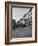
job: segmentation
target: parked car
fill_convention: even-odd
[[[20,20],[19,22],[18,20],[18,27],[26,27],[26,22],[24,20]]]

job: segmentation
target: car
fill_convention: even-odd
[[[24,20],[20,20],[18,23],[18,27],[26,27],[26,22]]]

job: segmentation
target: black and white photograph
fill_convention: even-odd
[[[17,7],[12,7],[12,13],[13,11],[12,15],[12,19],[11,28],[11,32],[12,38],[23,38],[28,37],[32,37],[32,11],[33,7],[21,7],[15,6]]]
[[[26,43],[30,43],[34,42],[32,43],[37,42],[37,4],[35,3],[31,3],[17,2],[6,2],[5,7],[5,11],[6,9],[5,13],[6,17],[5,15],[6,19],[5,17],[6,20],[5,25],[6,25],[5,30],[6,28],[5,35],[5,43],[8,44],[15,44]]]

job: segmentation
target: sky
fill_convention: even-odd
[[[24,15],[25,14],[31,9],[29,8],[21,8],[13,7],[12,10],[12,19],[15,19],[16,21],[16,22],[21,19]]]

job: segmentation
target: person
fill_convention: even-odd
[[[15,29],[16,27],[16,23],[15,19],[13,20],[12,21],[12,29]]]

